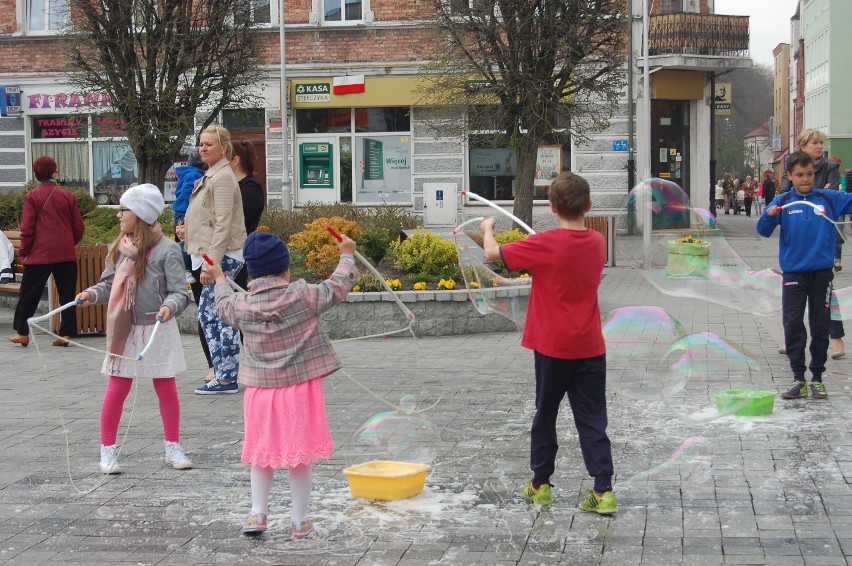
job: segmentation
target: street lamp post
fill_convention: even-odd
[[[288,121],[287,116],[287,99],[288,93],[286,77],[285,29],[284,0],[280,0],[279,7],[279,18],[280,22],[279,29],[280,57],[280,98],[280,108],[282,135],[282,202],[284,210],[291,210],[293,206],[291,190],[289,159]]]

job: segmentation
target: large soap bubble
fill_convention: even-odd
[[[635,474],[620,485],[631,484],[642,484],[657,480],[675,480],[700,484],[708,482],[711,478],[712,460],[712,442],[704,436],[691,436],[685,441],[664,461],[653,467]]]
[[[475,308],[482,314],[496,313],[514,322],[519,330],[523,329],[526,318],[531,281],[531,277],[508,278],[498,274],[485,264],[483,250],[476,243],[457,228],[454,238],[458,254],[459,263],[468,293]]]
[[[604,317],[602,330],[606,344],[608,384],[616,391],[634,399],[660,400],[660,393],[655,374],[659,369],[659,365],[671,346],[687,334],[681,324],[663,309],[655,306],[628,306],[615,309]]]
[[[439,444],[439,435],[434,424],[417,411],[415,398],[409,394],[401,398],[398,410],[380,412],[370,417],[353,433],[345,450],[345,456],[348,463],[360,463],[372,460],[385,460],[411,462],[429,464],[434,460],[436,448]]]
[[[756,399],[762,393],[753,388],[753,384],[761,377],[760,367],[751,354],[714,334],[706,331],[685,336],[671,345],[665,354],[655,374],[660,398],[669,410],[683,422],[691,424],[707,423],[727,415],[732,415]],[[743,392],[734,402],[727,403],[720,411],[715,394],[737,389]]]
[[[619,224],[627,228],[627,234],[619,236],[616,247],[618,265],[629,265],[639,270],[646,279],[662,293],[672,296],[702,299],[741,311],[759,315],[768,315],[779,311],[781,302],[781,275],[773,270],[752,271],[724,239],[710,213],[702,209],[692,208],[688,197],[678,185],[667,180],[654,178],[641,182],[629,193],[627,201],[619,214]]]

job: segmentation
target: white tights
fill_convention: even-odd
[[[291,512],[291,523],[298,524],[307,520],[309,499],[312,485],[312,465],[300,465],[290,468],[290,490],[292,503]],[[268,502],[274,476],[274,468],[266,467],[252,466],[250,475],[252,498],[252,513],[268,514]]]

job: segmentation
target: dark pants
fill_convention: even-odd
[[[549,482],[555,468],[555,462],[558,446],[556,423],[561,400],[567,395],[578,434],[581,451],[589,475],[595,479],[594,489],[600,493],[611,489],[613,466],[610,441],[606,433],[607,423],[606,398],[606,355],[584,359],[557,359],[535,352],[536,410],[531,429],[531,468],[534,474],[533,482],[536,486]]]
[[[753,199],[754,198],[746,197],[744,199],[744,206],[747,218],[751,216],[751,211]]]
[[[197,270],[193,270],[192,273],[197,282],[190,284],[191,291],[197,308],[198,307],[203,286],[200,282],[201,267]],[[198,334],[203,351],[209,368],[213,367],[212,359],[208,345],[200,322],[197,322]]]
[[[16,306],[13,322],[13,328],[21,335],[27,336],[29,332],[29,326],[27,320],[34,315],[49,277],[52,273],[58,291],[59,301],[63,305],[73,301],[76,295],[77,269],[76,261],[33,265],[25,265],[22,277],[18,302]],[[77,329],[76,308],[69,308],[61,313],[59,336],[77,336]]]
[[[795,381],[805,381],[805,348],[808,336],[804,321],[805,306],[808,310],[808,324],[810,332],[810,353],[811,359],[809,367],[814,379],[820,380],[825,370],[829,340],[830,316],[830,295],[832,288],[833,273],[832,269],[818,271],[783,274],[782,303],[782,312],[786,351]]]

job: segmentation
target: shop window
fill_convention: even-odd
[[[379,107],[375,108],[355,108],[355,132],[409,132],[411,129],[411,111],[410,107]]]
[[[69,4],[68,0],[28,0],[28,31],[33,32],[54,32],[61,31],[67,27],[69,10]]]
[[[339,23],[354,23],[364,21],[364,7],[361,0],[321,0],[322,8],[323,22],[332,24]]]
[[[347,133],[351,132],[351,109],[347,108],[341,109],[296,109],[296,130],[299,134],[322,133]]]
[[[230,131],[259,132],[264,132],[265,128],[265,113],[264,109],[225,109],[222,114],[224,127]]]
[[[94,193],[98,204],[118,204],[122,194],[130,185],[138,182],[138,170],[137,161],[130,146],[125,142],[102,141],[93,143],[93,151]]]
[[[89,154],[86,142],[68,141],[51,141],[32,143],[32,149],[33,161],[40,156],[50,156],[56,161],[58,168],[58,179],[65,187],[82,187],[88,190],[90,184],[89,173]]]

